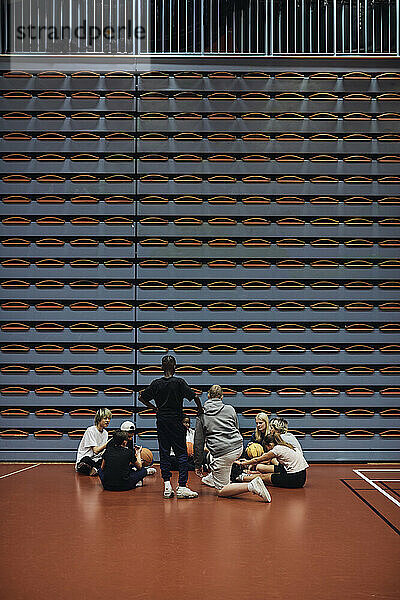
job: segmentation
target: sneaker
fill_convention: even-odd
[[[173,498],[175,494],[171,486],[169,485],[168,487],[164,487],[164,492],[163,494],[164,498]]]
[[[97,476],[98,474],[98,469],[96,467],[92,467],[91,471],[90,472],[90,476]]]
[[[91,473],[92,467],[86,463],[84,462],[79,462],[76,467],[76,471],[81,474],[89,476]]]
[[[198,497],[198,493],[189,489],[188,487],[178,486],[176,492],[177,498],[180,498],[189,499]]]
[[[263,482],[261,477],[256,477],[248,483],[248,490],[253,493],[261,497],[264,502],[271,502],[271,497],[269,492]]]
[[[205,476],[201,479],[202,483],[210,487],[216,488],[211,474],[210,472],[207,476]]]
[[[148,476],[152,476],[156,474],[156,469],[151,467],[147,467],[146,469],[147,473]]]

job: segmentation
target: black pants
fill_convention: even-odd
[[[105,483],[104,478],[104,473],[100,467],[98,473],[101,481],[105,490],[110,491],[126,491],[131,490],[135,488],[138,482],[142,481],[147,475],[147,471],[145,467],[138,470],[131,470],[128,480],[124,481],[120,486],[109,486]]]
[[[188,475],[188,460],[186,442],[186,429],[180,420],[175,417],[168,417],[158,416],[157,421],[157,429],[160,457],[160,465],[162,477],[164,481],[169,481],[171,477],[171,463],[170,452],[172,447],[178,463],[179,477],[179,486],[186,486]]]
[[[102,460],[102,458],[95,460],[93,458],[86,456],[84,456],[80,461],[78,464],[76,469],[78,473],[85,475],[90,475],[91,471],[93,467],[99,470],[101,466]]]
[[[179,469],[179,465],[175,455],[170,455],[170,459],[171,467],[170,466],[171,471],[178,471]],[[193,457],[189,456],[188,457],[188,471],[193,471],[195,470]]]

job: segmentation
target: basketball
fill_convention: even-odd
[[[255,443],[251,443],[247,446],[246,450],[246,454],[248,457],[250,459],[258,457],[264,454],[264,450],[261,444]]]
[[[143,467],[147,467],[151,465],[153,462],[153,456],[152,451],[146,448],[142,448],[141,453],[140,452]]]
[[[189,442],[186,442],[187,448],[187,452],[188,456],[193,456],[194,452],[193,443]]]

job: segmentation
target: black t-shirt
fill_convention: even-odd
[[[132,451],[126,447],[118,446],[116,447],[109,444],[103,456],[105,462],[104,473],[104,486],[109,489],[122,489],[126,486],[129,479],[132,459]]]
[[[149,386],[141,392],[141,398],[147,401],[154,400],[158,409],[158,417],[174,417],[180,420],[184,418],[183,411],[183,401],[185,397],[189,400],[193,400],[196,396],[195,392],[191,389],[183,379],[172,376],[171,378],[163,377],[153,380]]]

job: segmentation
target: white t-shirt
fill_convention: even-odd
[[[298,440],[292,433],[289,432],[280,434],[281,439],[284,441],[291,444],[296,448],[302,452],[302,448]]]
[[[194,441],[195,431],[193,428],[189,428],[186,433],[186,443],[189,443],[194,444]]]
[[[104,450],[96,455],[94,455],[93,447],[100,446],[104,445],[108,439],[108,433],[104,428],[101,433],[94,424],[88,428],[87,428],[81,440],[77,451],[77,455],[76,464],[85,456],[92,458],[94,456],[99,460],[104,452]]]
[[[296,473],[304,470],[309,466],[304,457],[302,452],[298,450],[293,450],[289,447],[280,445],[277,445],[270,451],[275,455],[277,459],[285,468],[288,473]]]
[[[194,444],[194,439],[195,431],[193,428],[189,428],[186,432],[186,443],[189,443]],[[173,449],[171,449],[170,454],[171,456],[175,456]]]

